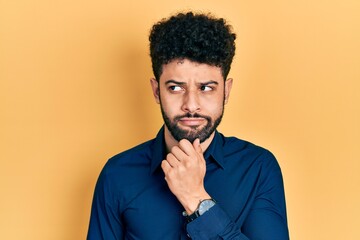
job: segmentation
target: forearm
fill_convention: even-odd
[[[220,239],[245,240],[249,240],[240,230],[232,220],[229,217],[221,208],[217,203],[215,206],[198,218],[188,224],[186,229],[191,238],[197,240]]]
[[[192,239],[203,240],[213,239],[230,240],[249,240],[253,239],[274,240],[288,240],[289,238],[286,221],[271,211],[265,210],[261,211],[257,210],[249,214],[248,218],[242,226],[240,226],[229,217],[225,211],[217,204],[215,206],[198,218],[188,224],[186,229],[188,234],[190,235]]]

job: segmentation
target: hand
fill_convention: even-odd
[[[206,171],[206,165],[199,139],[197,139],[191,144],[188,140],[184,139],[180,141],[178,146],[174,146],[171,151],[167,156],[165,160],[163,160],[161,166],[165,174],[165,179],[171,191],[177,198],[183,206],[187,213],[190,214],[195,211],[200,201],[202,200],[211,198],[204,188],[204,179]]]

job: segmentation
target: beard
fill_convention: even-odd
[[[213,120],[211,117],[195,113],[193,114],[189,113],[182,115],[175,116],[172,121],[165,111],[162,106],[160,101],[161,111],[165,124],[173,137],[178,142],[183,139],[186,139],[192,143],[193,143],[195,139],[199,138],[201,143],[208,139],[211,135],[216,129],[220,123],[222,119],[224,112],[224,104],[222,107],[220,116]],[[178,122],[183,118],[203,118],[207,122],[205,126],[190,126],[191,129],[185,130],[178,126]]]

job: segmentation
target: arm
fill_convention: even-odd
[[[274,240],[289,240],[287,227],[284,195],[282,178],[280,169],[274,157],[270,154],[264,154],[263,158],[261,171],[259,179],[259,183],[256,189],[256,196],[254,201],[244,223],[241,228],[224,212],[218,203],[208,211],[187,225],[188,234],[194,239],[216,239],[247,240],[251,239]],[[198,189],[207,194],[203,186],[203,182],[198,180],[186,181],[190,175],[193,178],[198,179],[189,171],[194,171],[195,167],[188,167],[192,165],[185,162],[188,161],[202,165],[202,161],[196,160],[202,158],[187,158],[178,153],[178,149],[176,147],[163,163],[163,169],[170,189],[183,205],[188,214],[195,210],[199,199],[188,209],[186,204],[190,201],[180,200],[190,196],[198,196],[190,191],[185,193],[185,189],[196,191]],[[180,142],[180,148],[185,152],[187,156],[191,156],[191,152],[181,145],[184,142]],[[203,178],[202,171],[197,172]],[[201,151],[197,151],[198,155],[202,156]],[[196,149],[196,141],[192,146]],[[198,181],[198,187],[193,187]]]
[[[117,207],[113,197],[114,190],[108,178],[104,169],[100,175],[96,185],[93,200],[91,212],[90,222],[88,231],[87,240],[118,240],[123,239],[123,231],[124,233],[123,225],[119,216],[121,215],[116,212]]]
[[[260,175],[260,179],[255,200],[251,207],[251,209],[243,225],[243,231],[250,239],[283,240],[289,239],[287,223],[286,208],[283,181],[281,170],[275,158],[268,150],[263,156],[262,161],[262,169]]]
[[[249,240],[249,238],[243,234],[233,221],[229,217],[221,208],[217,203],[215,206],[198,218],[191,222],[187,226],[187,231],[191,238],[197,240],[214,239],[245,240]]]
[[[220,205],[216,205],[202,216],[187,225],[187,230],[193,239],[220,239],[243,240],[289,240],[286,216],[286,211],[284,194],[282,177],[280,169],[275,159],[271,154],[270,158],[263,162],[262,171],[260,175],[259,184],[257,188],[257,193],[254,201],[251,205],[251,208],[241,228],[233,221],[229,217],[226,212],[222,210]]]

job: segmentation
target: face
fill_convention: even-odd
[[[232,79],[224,80],[221,72],[221,68],[204,64],[193,62],[186,59],[182,60],[177,59],[163,66],[162,73],[158,82],[154,79],[151,80],[152,88],[156,101],[160,104],[163,117],[165,124],[165,134],[169,134],[177,141],[184,139],[188,139],[191,143],[198,137],[202,143],[211,136],[221,121],[223,114],[224,106],[227,102],[232,83]]]

